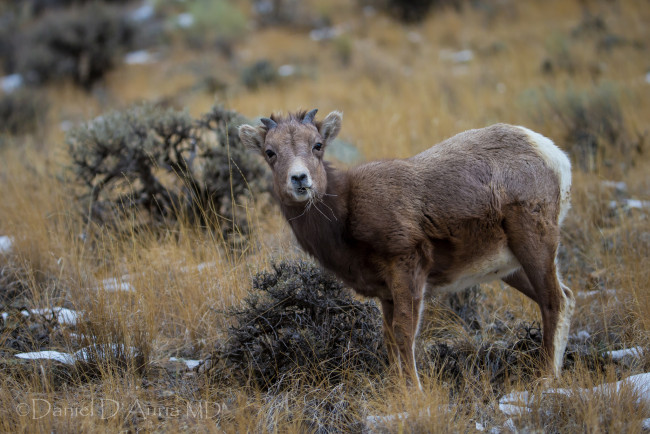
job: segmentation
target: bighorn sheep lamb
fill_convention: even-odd
[[[414,356],[414,342],[418,332],[425,292],[454,291],[485,282],[500,279],[535,301],[540,307],[543,325],[543,356],[547,367],[557,376],[560,371],[575,302],[571,290],[560,282],[556,264],[561,223],[570,206],[571,167],[568,157],[548,138],[523,127],[500,124],[461,133],[411,158],[369,162],[346,171],[335,169],[323,159],[325,150],[341,130],[342,113],[334,111],[321,121],[314,120],[317,110],[263,119],[260,126],[243,125],[238,129],[242,143],[262,154],[273,171],[274,189],[282,211],[302,248],[359,293],[380,299],[384,318],[384,333],[390,361],[420,387]]]

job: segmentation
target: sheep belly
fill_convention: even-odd
[[[497,280],[509,275],[522,267],[512,252],[507,246],[503,246],[497,253],[483,257],[472,263],[455,275],[452,281],[447,284],[438,286],[434,285],[430,288],[432,294],[443,292],[451,293],[460,291],[468,288],[472,286]]]

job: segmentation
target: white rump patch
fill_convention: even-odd
[[[570,208],[571,170],[571,164],[567,155],[548,138],[525,127],[518,126],[528,137],[531,143],[537,150],[548,166],[557,174],[560,187],[560,209],[558,221],[561,224]]]

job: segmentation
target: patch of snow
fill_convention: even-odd
[[[589,332],[585,330],[582,330],[571,336],[574,339],[581,341],[585,341],[591,337],[591,336]]]
[[[309,36],[314,41],[318,41],[329,40],[339,36],[343,33],[343,29],[336,27],[322,27],[324,28],[315,29],[311,30]]]
[[[152,4],[148,2],[144,2],[141,6],[134,10],[129,14],[129,18],[133,21],[137,22],[141,22],[146,21],[150,19],[154,16],[155,10]]]
[[[179,27],[184,28],[189,28],[193,26],[195,21],[194,16],[190,13],[182,13],[178,15],[177,14],[176,21]]]
[[[441,60],[450,61],[457,63],[465,63],[469,62],[474,59],[474,54],[472,50],[467,49],[458,51],[455,51],[447,49],[444,49],[439,51],[439,57]]]
[[[201,362],[202,361],[196,360],[189,360],[181,358],[171,357],[170,356],[170,361],[180,362],[184,363],[187,367],[187,368],[191,370],[197,367]]]
[[[1,316],[3,320],[3,322],[7,322],[6,321],[9,316],[10,315],[6,312],[2,312]]]
[[[514,391],[502,397],[499,401],[499,409],[505,414],[509,416],[521,415],[523,413],[532,411],[528,408],[532,403],[532,399],[528,391]]]
[[[191,272],[195,270],[199,272],[200,273],[204,270],[208,268],[211,268],[216,266],[216,262],[204,262],[199,264],[195,267],[187,266],[181,267],[181,272],[187,273]]]
[[[480,423],[479,422],[475,422],[475,426],[477,431],[485,431],[485,427]]]
[[[608,395],[618,394],[623,387],[630,388],[639,396],[638,403],[650,404],[650,373],[644,373],[642,374],[634,375],[614,383],[604,383],[590,389],[568,389],[564,388],[548,389],[542,392],[542,397],[555,394],[562,395],[570,397],[576,395],[589,399],[595,394]],[[526,390],[522,392],[513,392],[502,397],[499,401],[499,408],[505,414],[511,416],[525,411],[530,412],[534,399]]]
[[[516,416],[524,414],[522,413],[527,413],[531,411],[531,409],[525,406],[521,406],[512,404],[499,404],[499,408],[501,412],[508,416]]]
[[[642,429],[645,430],[650,430],[650,418],[647,418],[643,420],[642,425]]]
[[[217,266],[215,262],[205,262],[197,265],[196,269],[198,270],[196,271],[202,272],[204,269],[213,267]]]
[[[6,93],[12,93],[23,85],[24,81],[22,75],[18,74],[11,74],[0,78],[0,88]]]
[[[622,192],[627,191],[627,185],[626,183],[622,181],[617,181],[605,180],[601,182],[602,186],[613,188],[617,190]]]
[[[131,292],[135,290],[132,285],[128,282],[123,281],[123,279],[119,280],[116,278],[109,278],[103,280],[101,285],[102,286],[96,289],[103,289],[110,292],[119,291],[124,291]]]
[[[643,347],[634,347],[633,348],[611,351],[607,351],[605,354],[610,357],[614,360],[618,360],[623,358],[627,356],[632,356],[638,358],[643,355]]]
[[[616,290],[612,289],[607,289],[609,290],[602,290],[582,291],[577,293],[576,296],[579,298],[585,298],[593,296],[602,295],[609,295],[613,296],[616,295]]]
[[[366,417],[366,422],[371,425],[375,426],[379,426],[388,424],[396,420],[402,421],[408,419],[410,416],[408,412],[404,412],[396,414],[381,416],[375,416],[371,415]],[[428,416],[426,417],[431,417],[431,413],[429,408],[425,408],[418,412],[419,417]]]
[[[392,422],[395,420],[403,420],[407,419],[410,415],[406,412],[396,414],[383,416],[367,416],[366,421],[368,424],[375,425],[384,425]]]
[[[650,201],[641,200],[637,199],[626,199],[619,203],[614,200],[610,201],[609,206],[611,209],[615,209],[621,206],[628,209],[639,209],[650,208]]]
[[[110,343],[112,344],[94,344],[79,350],[74,353],[74,357],[76,360],[87,361],[95,360],[111,353],[113,357],[117,357],[121,355],[124,355],[128,357],[136,357],[139,353],[136,347],[127,347],[123,344]]]
[[[33,352],[23,353],[16,354],[16,357],[23,359],[32,359],[30,360],[47,359],[54,360],[65,364],[74,365],[76,360],[74,356],[70,354],[56,351],[41,351],[37,352]]]
[[[286,64],[281,66],[278,69],[278,75],[282,77],[286,77],[294,75],[296,71],[296,67],[290,64]]]
[[[627,199],[626,204],[629,208],[636,209],[650,208],[650,201],[646,201],[635,199]]]
[[[10,253],[12,249],[12,247],[13,241],[11,237],[7,236],[0,236],[0,253]]]
[[[137,50],[139,51],[134,51],[126,54],[124,60],[125,63],[131,65],[136,65],[151,64],[157,61],[154,55],[149,52],[150,51],[144,50]]]
[[[53,319],[55,314],[58,323],[68,325],[76,325],[79,315],[79,313],[73,310],[65,308],[59,307],[55,307],[51,309],[49,308],[44,308],[32,309],[28,312],[29,311],[22,311],[21,313],[26,316],[28,316],[31,314],[40,315],[44,316],[49,319]]]
[[[514,420],[511,418],[505,421],[503,425],[504,427],[505,428],[512,432],[518,432],[514,423]]]

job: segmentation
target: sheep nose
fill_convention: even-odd
[[[292,183],[298,185],[296,186],[300,187],[307,181],[308,177],[306,173],[299,173],[301,174],[292,175],[291,178]]]

